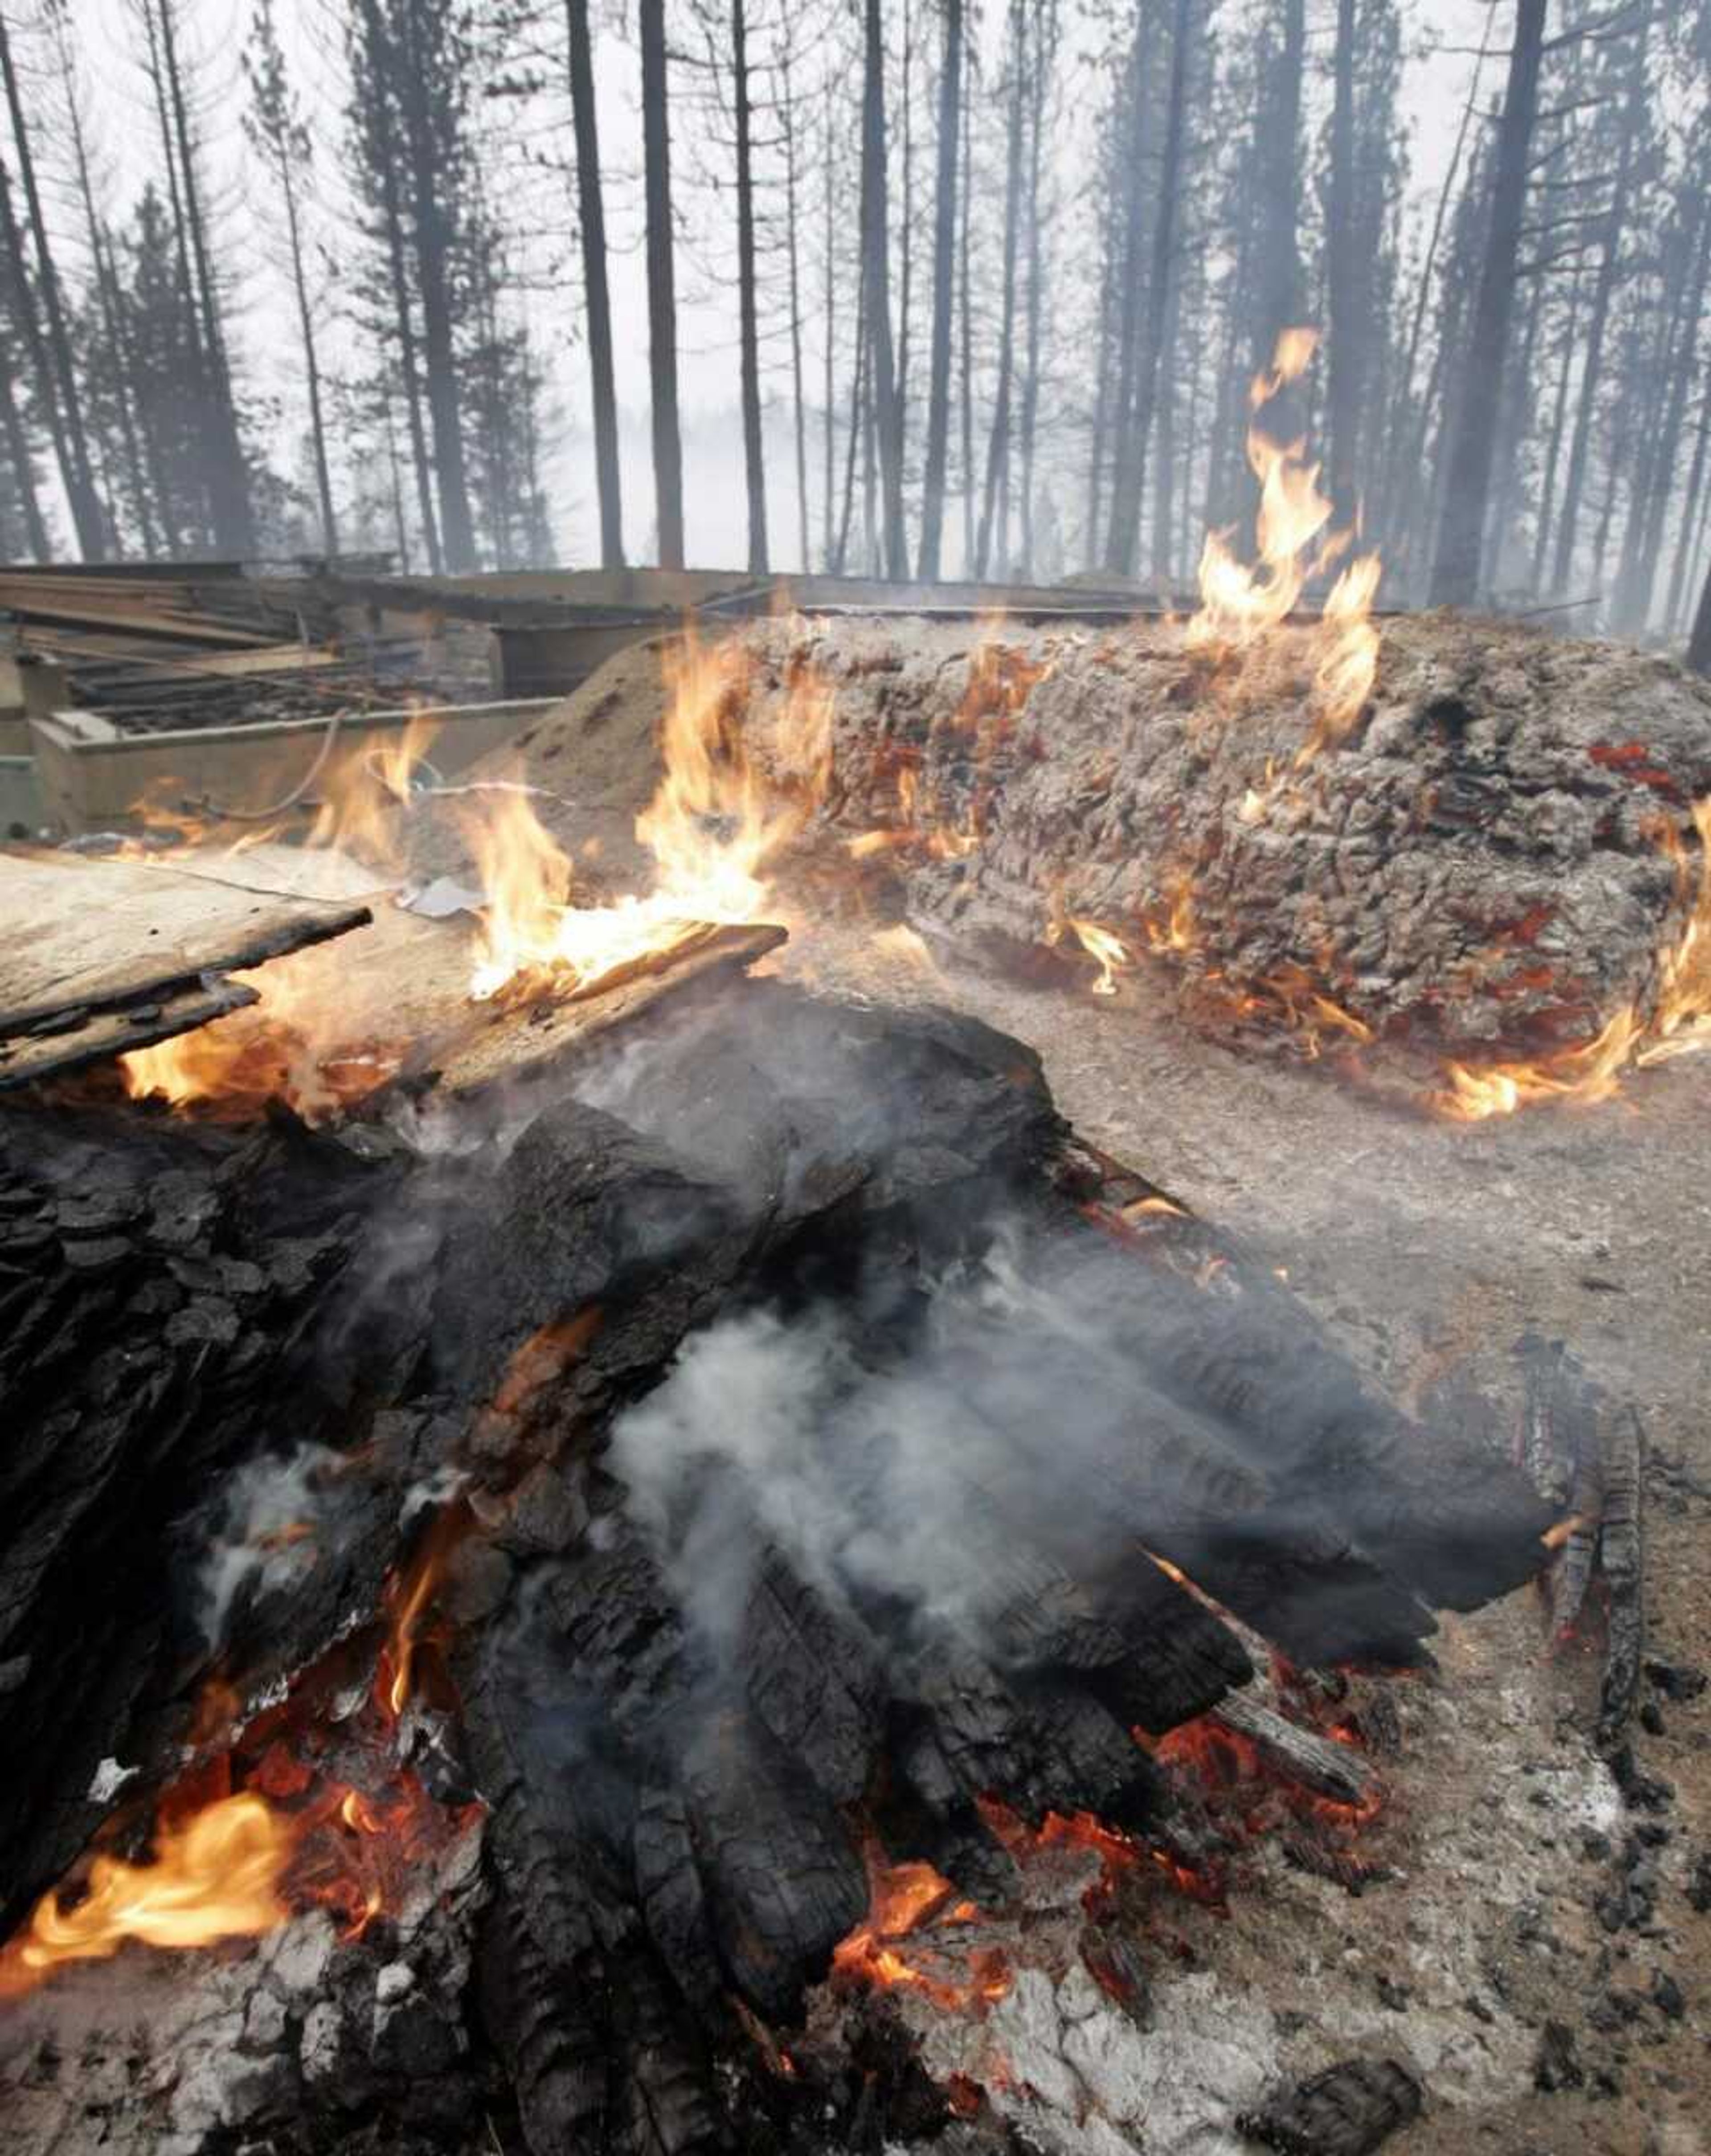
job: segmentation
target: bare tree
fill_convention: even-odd
[[[943,41],[938,97],[933,306],[927,434],[918,574],[922,582],[937,581],[940,576],[949,423],[953,300],[957,232],[957,180],[964,27],[963,0],[943,0]]]
[[[224,552],[244,557],[254,551],[254,525],[247,463],[240,435],[220,294],[217,288],[200,166],[200,146],[193,121],[189,61],[181,48],[179,0],[139,0],[148,47],[148,63],[165,151],[175,228],[179,279],[196,322],[195,356],[206,408],[208,493],[214,544]]]
[[[1472,327],[1458,384],[1457,404],[1446,461],[1446,490],[1430,588],[1433,604],[1470,606],[1477,597],[1503,382],[1506,377],[1518,250],[1528,186],[1529,152],[1537,113],[1547,0],[1517,0],[1515,33],[1498,140],[1488,228]]]
[[[295,305],[304,363],[304,379],[311,418],[311,438],[325,551],[330,557],[338,552],[339,542],[330,470],[320,366],[309,285],[300,189],[311,167],[313,146],[311,132],[289,82],[272,10],[272,0],[258,0],[250,48],[244,56],[251,95],[249,128],[252,141],[274,179],[285,213],[288,270]]]
[[[682,459],[678,403],[676,302],[669,110],[668,59],[663,0],[638,0],[641,54],[650,384],[659,565],[677,570],[684,566]]]
[[[568,60],[601,542],[602,567],[622,567],[624,559],[611,309],[608,282],[606,234],[593,62],[593,44],[588,0],[566,0]]]
[[[13,139],[36,259],[36,283],[44,320],[41,346],[43,393],[56,414],[55,440],[66,496],[80,550],[86,561],[103,560],[108,550],[109,533],[92,474],[76,372],[74,366],[59,280],[48,230],[5,9],[0,6],[0,76],[3,80]]]
[[[881,0],[865,0],[861,201],[862,245],[867,335],[870,349],[872,407],[883,498],[883,541],[885,573],[897,582],[908,577],[902,493],[903,446],[890,300],[884,40]]]
[[[1189,64],[1196,0],[1174,0],[1169,99],[1151,254],[1148,316],[1136,372],[1132,408],[1121,415],[1110,526],[1105,558],[1106,569],[1126,579],[1134,574],[1146,454],[1156,407],[1160,362],[1169,326],[1169,295],[1181,190]]]
[[[976,580],[985,580],[991,567],[994,516],[1008,475],[1011,431],[1018,253],[1025,134],[1026,58],[1028,25],[1027,0],[1011,0],[1006,170],[999,358],[974,570]],[[1007,500],[998,525],[1000,552],[1007,546]]]
[[[748,567],[752,575],[764,576],[769,572],[760,384],[753,166],[753,113],[745,0],[731,0],[732,61],[736,126],[737,187],[741,388],[748,535]]]

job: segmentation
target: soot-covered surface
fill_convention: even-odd
[[[360,1626],[417,1506],[456,1491],[461,1530],[438,1587],[466,1757],[435,1785],[486,1808],[470,2022],[449,2021],[461,1961],[454,1942],[363,1998],[362,2118],[393,2116],[400,2002],[419,1983],[434,2072],[468,2090],[460,2046],[487,2059],[532,2148],[694,2148],[740,2139],[756,2098],[713,2063],[754,2056],[753,2022],[787,2027],[868,1904],[863,1824],[989,1910],[1016,1900],[1022,1882],[979,1808],[996,1796],[1025,1823],[1082,1811],[1169,1845],[1174,1813],[1133,1727],[1158,1734],[1208,1708],[1251,1666],[1241,1640],[1148,1556],[1168,1558],[1301,1661],[1416,1655],[1434,1599],[1466,1604],[1527,1577],[1549,1512],[1490,1452],[1423,1432],[1362,1386],[1266,1271],[1169,1213],[1120,1235],[1100,1219],[1031,1053],[977,1022],[929,1009],[900,1014],[759,983],[694,996],[578,1073],[574,1096],[547,1086],[491,1113],[350,1145],[285,1127],[242,1139],[12,1116],[9,1209],[54,1301],[91,1272],[161,1371],[152,1390],[72,1358],[18,1364],[33,1414],[105,1415],[112,1471],[88,1486],[66,1446],[39,1445],[14,1495],[5,1653],[28,1675],[34,1625],[59,1626],[77,1553],[146,1468],[152,1502],[122,1591],[160,1594],[167,1612],[120,1698],[100,1693],[100,1754],[162,1778],[198,1688],[223,1653],[241,1692]],[[250,2124],[319,2133],[347,2036],[287,1997]],[[259,1453],[313,1505],[305,1444],[350,1456],[302,1544],[244,1566],[243,1522],[275,1519],[255,1486]],[[77,1817],[64,1758],[36,1761],[5,1852],[14,1908],[54,1876],[59,1846],[35,1822]],[[299,1308],[269,1301],[269,1209],[323,1237]],[[213,1453],[196,1404],[222,1385],[231,1394]],[[242,1504],[205,1482],[218,1469],[249,1476]],[[157,1546],[169,1518],[185,1557],[175,1578]],[[217,1570],[188,1561],[198,1519]]]

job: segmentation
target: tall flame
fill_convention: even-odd
[[[1279,334],[1271,366],[1257,373],[1251,386],[1247,456],[1261,489],[1256,525],[1256,564],[1251,567],[1236,557],[1228,531],[1207,534],[1198,572],[1202,605],[1186,627],[1187,649],[1240,654],[1295,612],[1309,578],[1333,567],[1353,542],[1351,531],[1330,531],[1334,505],[1320,487],[1321,465],[1307,461],[1305,439],[1278,440],[1258,420],[1262,408],[1305,372],[1318,346],[1318,332],[1308,326],[1293,326]],[[1299,765],[1346,738],[1361,714],[1375,677],[1380,639],[1369,618],[1382,570],[1379,555],[1368,552],[1347,563],[1328,594],[1314,636],[1322,650],[1313,683],[1313,725],[1296,760]]]
[[[674,949],[702,923],[755,921],[768,901],[768,869],[805,825],[830,783],[833,694],[809,665],[799,665],[775,720],[765,777],[744,737],[753,663],[734,642],[707,646],[690,629],[665,664],[670,698],[661,737],[665,775],[635,830],[655,864],[653,891],[595,907],[574,904],[572,865],[522,790],[487,796],[470,828],[470,844],[488,896],[470,993],[479,1000],[491,998],[521,975],[554,975],[573,991],[583,990],[624,966]]]

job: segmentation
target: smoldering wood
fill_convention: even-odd
[[[1604,1658],[1595,1734],[1600,1748],[1608,1754],[1620,1749],[1636,1701],[1645,1645],[1643,1526],[1645,1437],[1642,1422],[1631,1403],[1612,1400],[1562,1342],[1527,1336],[1518,1344],[1525,1378],[1517,1455],[1535,1484],[1568,1513],[1571,1527],[1554,1557],[1549,1586],[1552,1632],[1561,1641],[1586,1619],[1593,1588],[1601,1587]]]
[[[1216,1719],[1250,1739],[1271,1766],[1299,1784],[1333,1802],[1358,1808],[1378,1795],[1380,1779],[1358,1752],[1291,1722],[1263,1704],[1239,1693],[1226,1698],[1215,1712]]]
[[[1411,1044],[1472,1057],[1524,1054],[1585,1041],[1631,1002],[1644,1018],[1660,989],[1659,956],[1687,925],[1676,875],[1659,835],[1667,824],[1697,856],[1688,806],[1711,789],[1711,687],[1664,658],[1504,623],[1431,613],[1385,622],[1374,695],[1349,740],[1294,770],[1311,726],[1311,679],[1322,650],[1309,627],[1282,629],[1245,662],[1185,652],[1178,628],[1138,623],[1112,636],[958,631],[877,621],[775,622],[748,630],[762,706],[809,660],[835,686],[835,784],[825,813],[836,834],[897,833],[871,873],[895,883],[910,921],[966,953],[1038,965],[1048,933],[1068,915],[1100,923],[1143,953],[1186,888],[1192,892],[1189,947],[1166,956],[1187,983],[1192,1016],[1230,1026],[1245,994],[1261,999],[1250,1029],[1286,1031],[1272,983],[1303,978],[1399,1049]],[[926,842],[932,830],[981,833],[980,843],[944,859]],[[913,817],[900,803],[899,773],[914,783]]]
[[[476,1994],[531,2145],[656,2153],[725,2146],[732,2119],[787,2101],[759,2069],[745,2015],[785,2026],[868,1902],[863,1820],[894,1858],[931,1861],[969,1897],[1001,1907],[1017,1876],[980,1811],[995,1796],[1027,1823],[1083,1809],[1139,1835],[1170,1831],[1159,1771],[1129,1735],[1216,1708],[1250,1666],[1216,1611],[1146,1559],[1173,1517],[1210,1519],[1228,1491],[1246,1492],[1228,1548],[1204,1529],[1211,1588],[1254,1606],[1271,1578],[1290,1635],[1392,1652],[1429,1630],[1423,1583],[1447,1578],[1465,1599],[1526,1573],[1549,1509],[1497,1457],[1459,1508],[1422,1477],[1431,1445],[1361,1390],[1286,1296],[1215,1298],[1198,1286],[1206,1230],[1185,1219],[1125,1240],[1103,1220],[1030,1050],[966,1017],[857,1008],[717,971],[596,1039],[558,1079],[463,1104],[465,1149],[419,1156],[379,1130],[309,1131],[286,1115],[238,1131],[141,1111],[33,1104],[0,1111],[5,1383],[18,1429],[0,1495],[0,1650],[19,1763],[0,1800],[0,1889],[12,1920],[63,1872],[104,1809],[89,1794],[101,1759],[138,1767],[138,1800],[167,1780],[217,1654],[243,1699],[260,1697],[362,1619],[413,1539],[401,1493],[460,1477],[468,1524],[441,1585],[467,1774],[488,1805]],[[813,1560],[765,1522],[731,1463],[704,1460],[679,1488],[684,1505],[722,1502],[741,1588],[717,1635],[690,1604],[672,1535],[611,1471],[614,1419],[655,1389],[689,1336],[737,1311],[840,1312],[862,1382],[906,1383],[932,1324],[948,1388],[979,1367],[992,1319],[956,1286],[1001,1236],[1022,1312],[1060,1291],[1124,1312],[1109,1385],[1143,1403],[1112,1428],[1115,1509],[1077,1493],[1099,1536],[1040,1501],[1025,1441],[1002,1402],[963,1386],[978,1446],[941,1449],[985,1577],[947,1551],[943,1609],[912,1609],[848,1568],[835,1542]],[[219,1626],[207,1623],[198,1568],[240,1470],[309,1444],[329,1455],[306,1560],[249,1567]]]
[[[1645,1646],[1643,1510],[1645,1444],[1643,1424],[1631,1404],[1616,1407],[1606,1421],[1603,1456],[1603,1499],[1598,1537],[1598,1563],[1608,1590],[1607,1638],[1596,1734],[1600,1748],[1609,1753],[1620,1747],[1636,1704]]]

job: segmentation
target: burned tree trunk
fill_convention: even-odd
[[[621,487],[603,190],[588,0],[566,0],[569,71],[574,133],[579,232],[588,326],[592,413],[594,438],[603,568],[624,567]]]
[[[671,181],[668,54],[662,0],[640,0],[639,13],[645,151],[646,254],[653,450],[657,526],[656,559],[660,567],[681,569],[684,564],[681,440],[679,425],[672,198]]]
[[[922,583],[937,582],[940,574],[949,428],[952,309],[957,229],[957,176],[963,38],[963,0],[946,0],[938,103],[933,301],[927,418],[918,575]]]
[[[1164,625],[1103,638],[974,639],[963,631],[855,623],[750,633],[766,680],[809,659],[836,684],[837,779],[829,811],[846,834],[869,832],[876,873],[896,875],[916,926],[1005,961],[1030,957],[1071,916],[1103,926],[1136,953],[1162,946],[1184,967],[1204,1016],[1226,1022],[1243,1009],[1328,1039],[1340,1021],[1311,1003],[1322,997],[1390,1043],[1478,1056],[1537,1053],[1586,1041],[1632,1004],[1643,1019],[1697,902],[1701,848],[1688,810],[1711,790],[1711,694],[1668,662],[1608,645],[1570,644],[1531,629],[1431,617],[1385,623],[1377,679],[1361,729],[1299,767],[1322,640],[1314,629],[1285,629],[1233,675]]]
[[[731,0],[732,61],[736,136],[741,393],[748,521],[748,568],[752,575],[766,576],[769,568],[761,399],[756,230],[752,136],[753,128],[752,91],[744,0]]]
[[[1432,603],[1471,607],[1478,594],[1503,384],[1508,374],[1510,331],[1522,224],[1529,185],[1530,147],[1537,113],[1547,0],[1517,0],[1515,38],[1498,141],[1490,218],[1471,335],[1456,387],[1457,401],[1449,432],[1446,490],[1431,579]]]
[[[876,421],[883,506],[884,575],[897,582],[907,582],[908,571],[902,490],[902,412],[897,372],[890,298],[888,190],[883,24],[878,0],[866,0],[864,16],[864,80],[861,131],[861,239],[869,362],[870,401]]]

